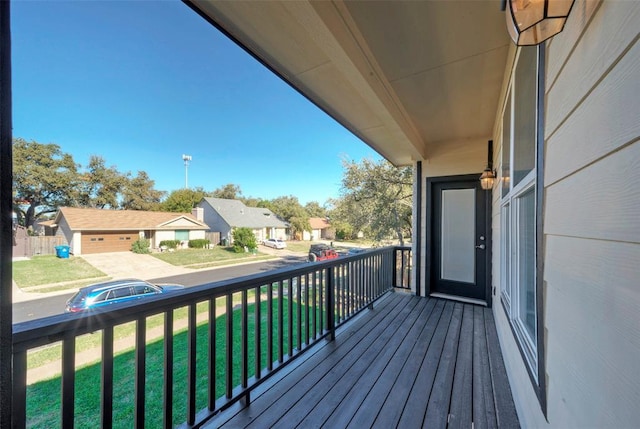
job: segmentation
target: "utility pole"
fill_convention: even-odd
[[[183,162],[184,160],[185,172],[185,189],[188,189],[188,165],[191,160],[192,160],[192,156],[183,154],[182,156]]]

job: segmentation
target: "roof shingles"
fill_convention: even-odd
[[[172,226],[173,221],[179,221],[179,229],[208,229],[207,225],[197,220],[192,214],[182,213],[159,212],[128,210],[112,210],[88,208],[62,207],[56,216],[56,224],[60,221],[61,216],[65,219],[71,230],[77,231],[88,230],[141,230],[176,229],[176,226]]]
[[[288,225],[267,208],[248,207],[240,201],[231,199],[213,198],[208,197],[203,200],[208,204],[232,227],[237,227],[260,228],[267,227],[286,228]]]

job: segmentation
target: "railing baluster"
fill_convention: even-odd
[[[64,428],[73,427],[74,423],[75,387],[75,336],[69,334],[62,340],[62,388],[61,393],[62,397],[61,426]]]
[[[135,361],[135,386],[134,390],[135,402],[135,410],[134,414],[135,426],[137,428],[144,429],[145,417],[145,382],[146,360],[146,318],[143,317],[136,320],[136,338]]]
[[[261,355],[262,351],[261,342],[262,329],[261,316],[261,286],[257,286],[255,289],[255,314],[254,331],[255,335],[254,356],[254,360],[255,364],[254,371],[256,379],[260,379],[261,377],[262,366]]]
[[[267,367],[270,372],[273,368],[273,363],[274,359],[273,352],[273,332],[274,328],[273,317],[273,283],[269,282],[267,290],[267,352]]]
[[[309,296],[310,292],[309,283],[309,275],[307,272],[305,275],[304,301],[305,307],[305,345],[308,346],[310,337],[310,303]]]
[[[329,337],[331,341],[335,340],[335,306],[334,281],[334,274],[333,267],[327,267],[326,292],[326,297],[327,301],[326,305],[327,319],[327,328],[329,332]]]
[[[233,355],[233,316],[232,293],[228,293],[226,297],[226,397],[231,400],[232,396],[233,384],[232,379]]]
[[[104,429],[110,429],[112,426],[113,412],[112,414],[113,404],[113,358],[114,354],[113,349],[113,326],[108,326],[103,330],[102,337],[102,352],[101,375],[101,427]]]
[[[173,427],[173,368],[174,364],[173,341],[173,309],[170,309],[164,312],[164,361],[163,365],[164,373],[164,395],[163,400],[164,404],[163,427],[168,429]]]
[[[243,388],[247,388],[248,372],[248,304],[247,291],[243,290],[241,293],[241,385]]]
[[[313,340],[317,339],[318,330],[317,319],[318,321],[317,312],[317,283],[316,272],[314,271],[311,278],[312,284],[312,297],[313,319]]]
[[[340,265],[337,267],[339,270],[339,288],[341,300],[342,308],[340,322],[341,323],[345,321],[347,317],[347,297],[345,293],[344,265]]]
[[[297,331],[297,349],[298,351],[302,349],[302,276],[297,276],[297,285],[296,289],[297,295],[297,303],[296,307],[297,311],[297,321],[296,325]]]
[[[209,313],[208,334],[208,352],[209,358],[208,363],[209,379],[208,407],[210,411],[215,411],[216,389],[216,365],[217,361],[216,356],[217,349],[216,342],[217,337],[216,332],[217,327],[216,322],[216,298],[209,299],[208,311]]]
[[[284,358],[284,329],[283,306],[283,283],[281,279],[278,283],[278,362],[283,364]]]
[[[196,338],[197,330],[196,309],[197,303],[193,303],[188,306],[188,346],[187,344],[188,355],[187,374],[188,372],[187,395],[187,424],[192,426],[195,422],[197,388],[196,383],[197,365],[196,367],[197,349]]]
[[[293,345],[294,341],[293,320],[294,316],[293,309],[293,278],[288,279],[288,347],[288,353],[290,357],[293,356]]]
[[[349,263],[345,263],[344,266],[345,276],[344,274],[345,285],[347,296],[347,301],[348,315],[349,317],[354,314],[356,309],[357,303],[353,294],[352,287],[349,275],[350,271],[350,267]]]
[[[319,293],[320,329],[320,334],[324,334],[326,326],[325,319],[326,308],[324,299],[325,279],[324,270],[321,270],[318,272],[319,276]]]

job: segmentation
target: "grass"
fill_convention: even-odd
[[[212,249],[183,249],[172,252],[153,253],[152,256],[173,265],[195,268],[202,268],[219,265],[225,265],[231,263],[247,260],[253,261],[272,258],[270,256],[259,252],[255,255],[248,253],[238,253],[234,252],[232,247],[227,247],[217,246]]]
[[[29,369],[37,368],[50,363],[60,361],[62,348],[61,343],[56,343],[49,346],[35,349],[28,354],[27,367]],[[80,353],[88,350],[100,348],[102,344],[102,337],[101,333],[93,333],[76,338],[76,353]],[[114,327],[114,341],[131,337],[135,334],[136,328],[135,322],[130,322]],[[162,326],[164,323],[164,315],[158,314],[147,318],[146,323],[147,330]],[[188,315],[186,307],[174,310],[174,320],[177,322],[186,319]],[[224,313],[226,301],[224,297],[216,299],[216,314],[220,314]],[[196,314],[202,314],[208,311],[208,302],[202,302],[196,305]],[[234,306],[241,302],[241,295],[237,293],[233,295],[232,302]],[[247,293],[249,301],[253,299],[256,293],[252,290]]]
[[[88,263],[84,259],[71,256],[70,258],[58,258],[52,255],[45,255],[41,256],[34,256],[31,260],[17,261],[13,262],[13,277],[17,285],[22,288],[54,283],[71,282],[92,278],[94,279],[107,276],[105,274]]]
[[[134,416],[135,351],[131,350],[115,356],[114,365],[113,419],[115,428],[126,428],[131,426]],[[60,376],[27,386],[27,426],[34,428],[58,427],[60,420]],[[96,428],[100,413],[101,364],[97,363],[76,370],[75,428]],[[147,344],[146,349],[145,415],[147,427],[161,427],[163,415],[163,380],[164,338]],[[174,381],[173,394],[174,426],[186,421],[187,373],[187,334],[184,330],[175,334],[173,347],[174,359],[173,371]],[[197,410],[207,407],[208,377],[208,324],[202,323],[197,327],[196,354],[196,372]],[[225,394],[226,348],[225,328],[227,315],[216,317],[216,377],[215,397],[220,397]],[[234,327],[233,346],[233,386],[240,385],[240,317],[236,315],[239,311],[234,311],[233,323]],[[288,302],[285,297],[282,315],[285,327],[284,344],[288,344],[289,335],[293,334],[294,347],[298,347],[296,331],[288,333]],[[267,329],[261,329],[261,361],[264,368],[267,361]],[[255,305],[249,305],[248,338],[254,338]],[[253,341],[249,341],[249,378],[254,374],[255,362]],[[263,302],[261,306],[261,325],[266,325],[267,303]],[[274,324],[271,329],[276,330],[277,306],[274,302]],[[273,355],[277,360],[277,349],[274,341]],[[297,326],[297,313],[293,311],[294,325]],[[301,324],[304,333],[304,317]]]

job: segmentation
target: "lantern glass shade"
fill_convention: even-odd
[[[507,0],[508,6],[506,13],[507,27],[512,40],[519,46],[523,46],[536,45],[559,33],[563,30],[568,15],[575,0]]]
[[[494,172],[489,168],[488,168],[486,169],[485,169],[480,177],[481,188],[484,190],[490,190],[492,189],[495,182],[496,176]]]

